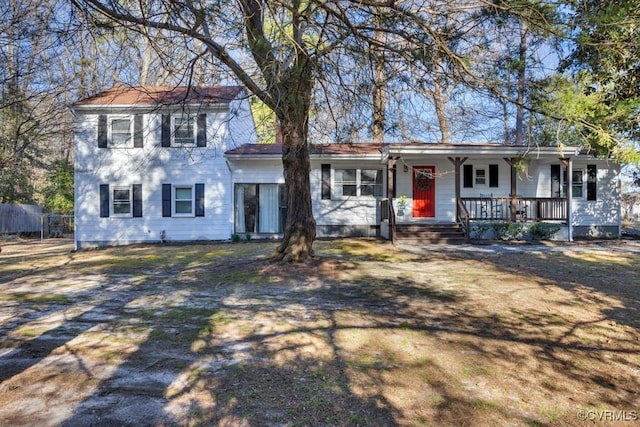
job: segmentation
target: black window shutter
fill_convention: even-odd
[[[172,188],[171,184],[162,184],[162,217],[171,217],[171,198]]]
[[[133,217],[143,217],[142,210],[142,184],[133,184]]]
[[[499,187],[499,166],[496,164],[490,164],[489,167],[489,187]]]
[[[597,200],[597,165],[587,165],[587,201],[593,201]]]
[[[467,164],[463,165],[463,187],[466,188],[472,188],[473,186],[473,166],[470,164]]]
[[[322,164],[321,167],[322,182],[321,193],[321,199],[326,200],[331,200],[331,164]]]
[[[161,147],[170,147],[171,135],[171,116],[168,114],[162,114],[161,133]]]
[[[107,115],[99,115],[98,120],[98,148],[107,148]]]
[[[198,114],[197,123],[197,147],[206,147],[206,114]]]
[[[555,164],[550,166],[551,170],[550,169],[551,175],[551,197],[561,197],[561,188],[560,183],[561,169],[560,165]]]
[[[205,212],[204,200],[204,184],[200,183],[195,185],[195,217],[205,217],[204,210]]]
[[[109,217],[109,184],[100,184],[100,217]]]
[[[134,144],[134,148],[143,148],[143,129],[142,131],[143,125],[143,116],[140,114],[136,114],[134,117],[134,134],[133,138]]]

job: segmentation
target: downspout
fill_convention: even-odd
[[[618,204],[617,212],[618,216],[618,238],[622,238],[622,215],[623,215],[622,211],[621,188],[622,190],[621,181],[621,168],[619,162],[616,165],[616,197]]]
[[[228,188],[230,189],[230,193],[231,209],[230,208],[231,216],[231,233],[230,237],[232,237],[235,232],[235,189],[233,185],[233,171],[231,167],[228,159],[224,159],[229,172],[229,184]]]
[[[567,158],[567,181],[568,179],[567,188],[567,212],[568,230],[568,241],[571,242],[573,241],[573,219],[572,186],[572,158]]]
[[[73,164],[74,196],[74,204],[73,209],[74,221],[74,250],[76,251],[80,250],[78,242],[79,237],[78,234],[77,219],[77,215],[78,209],[76,204],[78,194],[80,194],[78,184],[78,180],[76,174],[76,162],[78,158],[78,152],[76,137],[77,131],[76,133],[77,119],[78,115],[75,108],[72,107],[70,110],[73,118],[73,145],[72,149],[73,153]]]

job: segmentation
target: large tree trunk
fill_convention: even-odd
[[[515,142],[514,140],[515,145],[522,145],[524,138],[524,108],[526,85],[527,34],[527,30],[525,24],[521,22],[520,27],[519,62],[518,64],[517,91],[516,119]]]
[[[379,55],[375,60],[375,78],[373,90],[373,141],[380,144],[384,142],[384,127],[386,107],[384,73],[384,63],[382,58]]]
[[[444,92],[440,80],[441,76],[436,72],[433,82],[434,82],[433,97],[435,110],[438,121],[441,134],[441,143],[446,144],[450,143],[450,134],[448,118],[447,119],[446,110],[448,101],[447,96]]]
[[[310,183],[310,162],[308,140],[308,118],[312,85],[310,69],[304,59],[294,70],[298,71],[279,89],[286,98],[278,112],[283,147],[282,158],[287,198],[287,215],[283,239],[276,252],[275,259],[293,262],[305,261],[314,255],[312,246],[316,236],[316,223],[313,216]]]
[[[309,149],[305,137],[296,132],[292,132],[291,126],[282,123],[283,151],[282,156],[284,171],[285,184],[287,195],[287,216],[283,239],[277,250],[277,259],[295,262],[304,261],[313,255],[312,246],[316,236],[316,223],[313,216],[309,177],[310,169]]]
[[[386,85],[384,52],[379,46],[384,43],[384,33],[381,31],[382,21],[381,15],[377,15],[375,20],[376,24],[376,30],[374,34],[374,38],[377,44],[372,47],[372,59],[374,67],[374,75],[372,99],[373,117],[373,125],[372,127],[373,141],[380,144],[384,142],[384,130],[386,110],[386,104],[385,93]]]

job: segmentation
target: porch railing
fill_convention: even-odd
[[[470,216],[468,211],[465,205],[462,200],[458,200],[457,218],[457,222],[463,227],[466,238],[468,242],[470,238]]]
[[[395,229],[396,223],[395,212],[392,201],[389,199],[382,199],[380,203],[380,208],[381,220],[388,220],[389,224],[389,240],[393,242],[394,238]]]
[[[523,197],[519,196],[514,199],[511,197],[466,197],[459,199],[468,212],[470,220],[501,221],[512,221],[512,220],[525,222],[530,221],[536,222],[543,221],[565,221],[567,217],[567,198],[555,198]]]

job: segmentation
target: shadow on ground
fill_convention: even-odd
[[[0,417],[14,424],[67,425],[477,425],[480,420],[496,425],[580,425],[576,415],[581,409],[631,411],[639,406],[640,337],[636,285],[638,255],[613,255],[595,251],[556,253],[529,251],[494,254],[432,250],[426,255],[408,254],[382,242],[349,240],[317,243],[319,258],[309,265],[271,265],[259,258],[272,249],[268,244],[137,247],[65,254],[25,273],[1,272],[8,282],[0,288],[2,345],[1,354]]]

